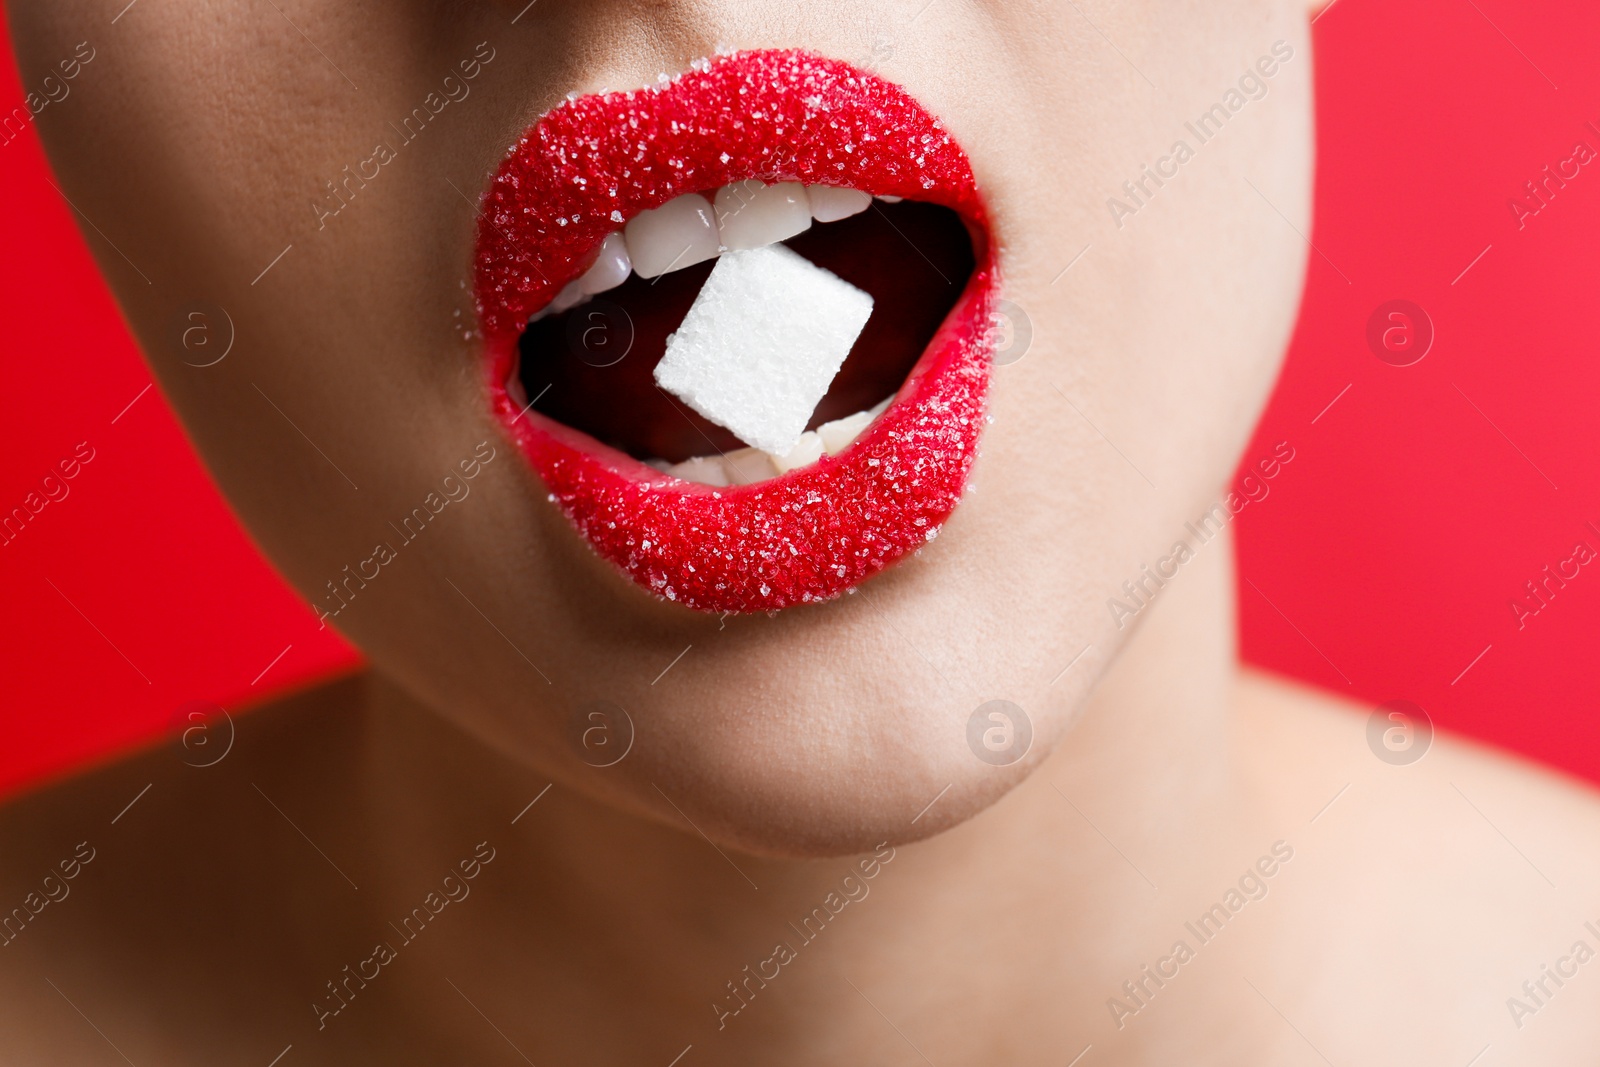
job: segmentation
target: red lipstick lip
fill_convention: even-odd
[[[984,208],[967,158],[938,120],[900,88],[842,62],[800,51],[778,50],[719,56],[656,88],[572,98],[545,115],[519,139],[490,182],[476,232],[475,283],[492,407],[562,511],[592,548],[652,594],[706,612],[752,612],[832,599],[934,538],[962,496],[983,425],[992,351],[990,323],[998,287]],[[943,205],[958,213],[973,236],[977,269],[887,411],[844,452],[767,482],[721,489],[679,481],[517,404],[505,390],[525,321],[586,268],[600,242],[629,218],[686,192],[704,192],[747,178],[836,185]]]

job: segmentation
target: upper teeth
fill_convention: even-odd
[[[687,194],[678,197],[656,209],[644,211],[629,221],[624,231],[634,271],[642,277],[649,278],[716,257],[720,246],[719,235],[711,203],[699,194]]]
[[[700,194],[684,194],[655,209],[642,212],[606,238],[593,265],[580,277],[564,287],[548,305],[533,315],[530,321],[564,311],[625,282],[631,272],[648,279],[714,258],[724,251],[756,248],[782,241],[808,229],[812,221],[834,222],[866,210],[873,197],[855,189],[788,182],[770,184],[749,180],[724,186],[710,199]]]
[[[609,234],[602,244],[598,257],[595,262],[577,282],[583,293],[592,294],[616,287],[626,280],[632,270],[632,261],[623,235],[620,231]]]
[[[807,190],[797,182],[768,185],[752,180],[724,186],[715,196],[716,217],[722,244],[727,250],[748,250],[775,243],[809,229],[812,216],[811,202]]]
[[[810,186],[809,191],[812,217],[817,221],[825,223],[839,220],[865,210],[870,204],[872,198],[869,194],[849,188],[822,186]]]

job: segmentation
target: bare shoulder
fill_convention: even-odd
[[[171,1037],[156,1020],[183,1006],[217,1019],[251,1019],[251,997],[273,996],[263,980],[294,947],[284,944],[282,915],[303,892],[298,871],[321,874],[292,821],[314,833],[348,774],[339,773],[360,727],[365,681],[360,675],[341,678],[212,723],[207,729],[151,747],[12,798],[0,813],[0,1031],[0,1058],[22,1062],[90,1062],[108,1052],[93,1026],[147,1048],[164,1048]]]
[[[1483,821],[1490,816],[1480,799],[1520,826],[1526,822],[1527,840],[1563,853],[1568,842],[1575,847],[1570,875],[1600,880],[1600,788],[1555,769],[1472,740],[1436,730],[1423,708],[1420,716],[1406,706],[1377,708],[1253,669],[1242,674],[1239,728],[1257,740],[1245,749],[1260,759],[1255,769],[1261,779],[1289,791],[1298,779],[1308,799],[1314,799],[1313,781],[1322,786],[1341,776],[1355,789],[1360,784],[1389,800],[1422,799],[1422,794],[1443,790]],[[1308,769],[1325,774],[1326,778],[1305,777]]]
[[[1247,672],[1240,684],[1237,745],[1262,806],[1296,844],[1299,884],[1285,895],[1278,949],[1321,964],[1294,984],[1303,1007],[1314,1016],[1369,1021],[1374,1029],[1331,1029],[1326,1040],[1357,1060],[1396,1062],[1394,1045],[1365,1047],[1362,1032],[1418,1035],[1418,1052],[1466,1062],[1488,1045],[1510,1051],[1504,1062],[1580,1063],[1600,1039],[1600,793],[1587,783],[1470,741],[1434,731],[1408,708],[1374,708],[1264,674]]]
[[[139,835],[159,820],[133,817],[134,810],[182,807],[203,818],[195,805],[223,779],[236,779],[240,772],[269,767],[303,747],[302,740],[313,735],[329,741],[352,728],[366,682],[363,675],[344,676],[223,716],[186,723],[167,738],[22,792],[0,803],[0,854],[14,855],[73,836]]]

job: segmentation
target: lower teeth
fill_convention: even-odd
[[[807,467],[821,459],[823,455],[836,456],[850,446],[890,404],[892,396],[869,409],[824,424],[802,435],[800,443],[785,456],[777,457],[755,448],[746,448],[716,456],[698,456],[673,465],[661,459],[645,460],[647,465],[681,480],[716,487],[750,484],[771,479],[790,471]]]

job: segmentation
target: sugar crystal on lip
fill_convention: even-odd
[[[727,428],[745,442],[779,457],[790,453],[871,313],[873,297],[781,245],[723,253],[653,372],[657,383],[703,416]]]

